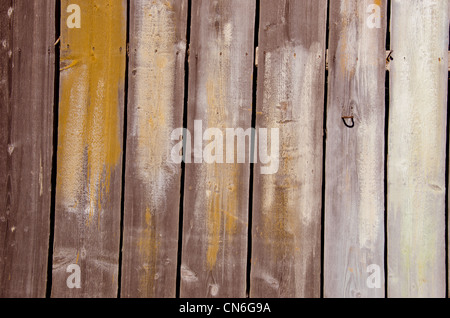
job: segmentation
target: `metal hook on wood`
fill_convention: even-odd
[[[352,116],[343,116],[342,119],[344,123],[347,128],[353,128],[355,124],[354,121],[354,117]],[[346,118],[347,119],[351,119],[351,125],[347,124]]]

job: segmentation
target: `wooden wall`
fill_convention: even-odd
[[[449,3],[441,0],[96,0],[0,0],[0,297],[236,297],[326,298],[343,297],[446,297],[448,293],[448,168],[448,93]],[[245,141],[245,162],[238,162],[240,147],[227,147],[226,128],[242,129],[236,139]],[[266,162],[260,151],[272,152],[272,162]],[[72,286],[74,275],[80,274],[80,286]],[[262,144],[264,128],[268,136],[268,144]]]

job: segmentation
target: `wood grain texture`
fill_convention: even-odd
[[[46,290],[50,213],[53,123],[54,78],[55,2],[50,0],[16,1],[0,0],[0,7],[0,133],[0,297],[45,297]]]
[[[324,297],[384,297],[384,188],[385,106],[386,22],[387,2],[370,0],[340,0],[330,2],[329,64],[325,185]],[[379,287],[366,283],[373,271],[368,267],[372,264],[378,266],[374,275],[378,275],[380,282]],[[378,6],[381,20],[379,27],[367,23],[375,20],[370,16],[377,12],[367,9],[374,4]],[[343,117],[353,117],[354,128],[347,128],[343,121]],[[346,118],[346,122],[351,126],[352,119]]]
[[[448,66],[447,52],[448,48],[448,1],[420,0],[404,1],[392,0],[391,49],[394,51],[390,74],[390,101],[388,163],[388,297],[444,297],[446,290],[445,247],[445,183],[446,137]]]
[[[291,1],[287,0],[277,1],[261,0],[258,67],[256,128],[279,129],[279,170],[274,174],[261,174],[261,163],[255,164],[254,178],[251,270],[250,297],[320,297],[322,172],[323,144],[323,122],[324,100],[326,20],[327,1]]]
[[[180,297],[245,297],[246,285],[249,183],[249,159],[244,163],[208,163],[192,151],[191,163],[186,163],[184,212]],[[189,65],[189,83],[188,128],[197,145],[192,142],[192,150],[199,150],[212,143],[212,138],[206,138],[202,145],[202,132],[198,136],[194,136],[194,120],[200,120],[204,130],[211,128],[219,128],[224,135],[226,128],[241,128],[245,130],[251,127],[253,52],[255,1],[207,1],[192,1],[192,17]]]
[[[171,133],[175,129],[183,126],[184,84],[184,71],[186,44],[187,1],[181,0],[142,1],[131,1],[130,14],[130,45],[128,123],[126,172],[125,187],[124,238],[122,270],[122,297],[176,297],[176,287],[179,208],[181,165],[173,162],[171,158]]]
[[[117,297],[120,232],[123,116],[127,13],[127,0],[80,0],[76,2],[81,7],[81,28],[68,28],[66,21],[69,15],[66,11],[70,1],[64,0],[61,4],[61,46],[59,123],[58,132],[56,201],[52,288],[52,297]],[[81,288],[68,289],[66,282],[69,275],[66,271],[69,264],[78,264],[81,269]]]

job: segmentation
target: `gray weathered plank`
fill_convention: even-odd
[[[388,297],[444,297],[446,290],[445,246],[445,183],[446,137],[448,66],[447,52],[448,48],[448,2],[437,0],[416,0],[406,1],[392,0],[391,47],[394,59],[391,63],[390,78],[390,100],[388,162]]]
[[[50,221],[53,115],[54,82],[55,0],[14,1],[0,0],[0,77],[0,243],[0,297],[44,297],[46,292],[47,267]]]
[[[328,88],[325,194],[324,297],[384,297],[384,146],[385,106],[386,22],[387,2],[370,0],[338,0],[330,2],[329,68]],[[354,121],[354,128],[347,128],[343,121],[343,116],[349,126]]]
[[[73,1],[63,0],[61,4],[61,26],[60,97],[58,134],[55,227],[52,282],[52,297],[117,297],[120,233],[121,196],[122,174],[122,148],[127,12],[127,0],[79,0],[75,3],[81,7],[81,28],[69,28],[67,8]],[[72,264],[79,265],[81,270],[81,288],[69,288],[66,283],[71,273],[67,273],[68,266]]]
[[[254,179],[250,297],[320,297],[322,170],[323,146],[323,120],[324,102],[326,19],[327,1],[286,1],[261,0],[258,68],[256,128],[268,128],[268,131],[279,128],[279,169],[273,174],[261,174],[263,165],[259,162],[255,165]],[[261,148],[258,141],[257,153],[261,155]]]
[[[124,232],[121,297],[175,297],[176,289],[179,205],[181,165],[171,161],[171,132],[175,129],[183,126],[184,74],[186,39],[187,0],[163,0],[153,1],[139,0],[130,2],[130,42],[128,124],[125,191]]]
[[[187,160],[191,159],[191,163],[186,163],[184,214],[180,297],[245,297],[246,284],[249,183],[249,158],[243,163],[237,163],[235,154],[234,163],[206,163],[198,154],[198,150],[211,143],[206,140],[202,145],[202,131],[198,136],[194,136],[194,120],[200,120],[204,130],[208,128],[218,128],[225,135],[225,128],[241,128],[245,130],[251,126],[253,54],[255,0],[208,1],[192,1],[192,19],[189,64],[189,87],[188,128],[198,147],[192,143],[192,150],[197,150],[197,155],[187,156]]]

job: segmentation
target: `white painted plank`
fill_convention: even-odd
[[[414,0],[408,1],[394,0],[392,4],[391,47],[394,59],[391,63],[390,80],[390,105],[388,159],[388,297],[444,297],[446,289],[445,248],[445,178],[448,57],[448,2],[439,0]]]

